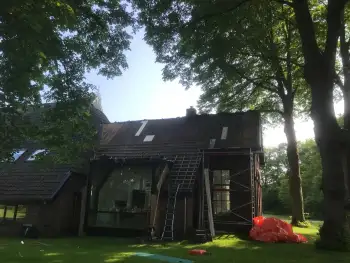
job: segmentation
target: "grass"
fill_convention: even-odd
[[[270,263],[291,262],[306,263],[350,262],[350,253],[340,253],[316,250],[313,244],[317,236],[319,222],[314,222],[310,228],[295,228],[295,232],[303,234],[309,239],[309,243],[305,244],[268,244],[235,238],[223,239],[218,238],[210,243],[199,245],[192,245],[185,242],[153,245],[139,244],[134,244],[129,240],[125,240],[110,238],[85,238],[25,240],[23,245],[20,239],[0,239],[0,263],[6,263],[96,263],[100,263],[104,262],[109,263],[117,262],[132,263],[149,263],[157,261],[133,256],[133,252],[142,252],[153,253],[187,259],[193,260],[193,262],[243,262]],[[208,250],[211,254],[206,256],[192,256],[188,255],[188,249],[199,248]]]

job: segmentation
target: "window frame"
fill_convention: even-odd
[[[23,154],[24,154],[29,150],[25,148],[18,148],[13,151],[12,155],[11,155],[13,159],[11,160],[10,160],[6,158],[0,159],[0,163],[3,163],[8,161],[12,163],[15,162],[23,156]],[[15,158],[16,153],[17,154],[19,154],[17,158]]]
[[[26,160],[26,162],[31,162],[36,161],[36,155],[38,155],[39,154],[47,151],[47,149],[38,149],[34,151]]]
[[[230,183],[231,185],[230,174],[230,170],[213,170],[212,197],[212,202],[214,213],[215,215],[219,215],[223,213],[227,213],[230,212],[230,194],[231,190]],[[215,180],[216,174],[217,173],[221,174],[220,175],[220,180],[219,182]],[[224,198],[224,194],[228,195],[226,194],[229,193],[228,198]],[[223,176],[223,172],[227,173],[227,177]],[[223,211],[223,207],[229,208],[224,210]],[[219,194],[219,198],[217,198],[217,193]]]
[[[24,205],[0,205],[0,208],[3,208],[3,214],[0,214],[0,222],[17,222],[21,221],[21,219],[25,218],[27,214],[27,207]],[[25,213],[24,217],[21,217],[19,221],[17,217],[18,212],[18,208],[19,206],[23,206],[25,209]],[[12,217],[6,217],[8,211],[9,211],[8,207],[14,207],[14,212]]]

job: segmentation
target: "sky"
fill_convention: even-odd
[[[162,71],[163,65],[155,62],[156,58],[154,53],[151,47],[147,45],[143,39],[143,32],[141,31],[134,36],[131,45],[131,51],[127,51],[126,55],[129,68],[123,72],[122,76],[109,80],[94,73],[87,74],[87,80],[98,87],[102,100],[102,107],[104,112],[111,122],[118,121],[153,119],[179,117],[184,116],[188,107],[192,106],[196,107],[199,96],[201,92],[200,87],[194,87],[187,90],[176,81],[170,82],[164,82],[162,79]],[[286,141],[282,126],[275,128],[269,128],[264,131],[264,146],[270,148]],[[313,124],[311,120],[304,122],[296,120],[295,126],[297,139],[301,141],[314,137]],[[342,113],[343,103],[341,102],[335,105],[336,114]]]

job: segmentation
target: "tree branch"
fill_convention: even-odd
[[[345,82],[350,78],[350,55],[349,51],[350,43],[346,41],[346,27],[344,19],[344,9],[341,16],[341,20],[340,39],[340,54],[342,61],[342,69],[344,77],[346,81]],[[341,80],[338,74],[336,74],[336,84],[338,84],[344,92],[344,84]],[[339,85],[339,81],[341,84],[343,85]]]
[[[293,6],[294,10],[298,29],[301,39],[302,44],[302,48],[305,60],[305,64],[310,64],[311,62],[315,63],[311,66],[319,66],[322,61],[320,50],[316,40],[316,36],[313,21],[311,16],[309,7],[308,0],[293,0]]]
[[[283,116],[283,112],[279,110],[275,109],[268,109],[258,108],[255,110],[257,110],[264,113],[277,113]]]
[[[283,72],[283,70],[279,60],[277,59],[278,57],[278,52],[276,43],[274,41],[274,36],[272,30],[270,32],[269,38],[271,50],[273,55],[271,60],[273,68],[275,69],[276,75],[276,80],[278,84],[277,87],[278,93],[283,103],[285,102],[286,95],[284,91],[284,87],[286,87],[287,89],[288,84]]]
[[[293,70],[291,62],[291,50],[292,28],[288,20],[285,20],[286,26],[286,33],[285,31],[286,37],[286,46],[287,58],[286,56],[287,62],[286,60],[287,68],[287,87],[288,94],[292,95],[293,97],[293,89],[292,70]]]
[[[275,2],[280,3],[284,5],[287,5],[291,7],[294,7],[294,4],[292,2],[284,0],[274,0]]]
[[[339,35],[340,35],[342,24],[342,14],[344,10],[345,6],[345,5],[348,0],[328,0],[328,4],[327,23],[328,26],[327,33],[326,45],[324,53],[325,53],[325,61],[330,61],[329,65],[331,67],[334,65],[335,61],[337,47]]]
[[[275,58],[281,61],[287,62],[288,61],[287,58],[285,58],[278,56],[270,56],[264,53],[257,55],[259,54],[251,54],[248,52],[244,52],[240,51],[241,56],[242,55],[254,57],[265,60],[266,61],[269,63],[272,58]],[[303,68],[305,64],[299,63],[295,60],[290,59],[292,60],[289,61],[292,65],[297,66]]]
[[[279,97],[280,95],[277,89],[274,89],[267,86],[263,84],[263,81],[257,82],[259,81],[255,81],[262,78],[253,79],[246,76],[234,67],[232,67],[236,72],[243,80],[247,81],[251,84],[258,86],[274,94],[277,94]]]
[[[219,11],[206,14],[200,16],[196,18],[194,17],[192,17],[193,19],[187,23],[183,25],[183,27],[187,27],[193,25],[202,21],[205,20],[209,19],[213,17],[222,15],[226,13],[232,12],[251,0],[242,0],[240,1],[231,7],[227,9]]]
[[[339,86],[342,91],[344,91],[344,84],[339,75],[340,74],[335,73],[335,84]]]

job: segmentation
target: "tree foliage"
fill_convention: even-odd
[[[274,125],[284,123],[288,143],[288,157],[291,174],[291,194],[293,198],[293,224],[304,220],[299,168],[293,118],[303,113],[307,113],[310,107],[310,95],[306,83],[303,78],[303,56],[299,37],[292,10],[272,1],[250,1],[242,4],[238,1],[222,2],[186,1],[177,0],[169,1],[153,1],[147,2],[134,0],[140,11],[140,22],[146,26],[146,39],[154,48],[159,62],[166,63],[163,72],[164,79],[173,79],[179,77],[181,82],[189,88],[193,83],[201,86],[203,93],[199,101],[200,111],[210,113],[213,109],[232,112],[253,109],[269,113],[268,118]],[[266,9],[275,11],[266,13]]]
[[[129,48],[131,38],[126,29],[134,23],[131,13],[127,12],[126,5],[119,1],[87,0],[30,0],[26,1],[16,0],[2,3],[0,14],[0,92],[1,123],[5,125],[5,129],[1,131],[0,144],[1,152],[9,152],[16,146],[14,142],[26,139],[27,135],[33,135],[33,131],[28,133],[26,128],[19,131],[17,127],[18,121],[23,120],[23,114],[28,111],[28,107],[35,107],[43,101],[48,102],[55,102],[57,107],[47,112],[45,119],[53,121],[49,124],[38,127],[29,126],[41,131],[35,133],[35,138],[57,146],[65,144],[66,139],[52,140],[53,136],[57,139],[57,134],[64,131],[77,129],[83,131],[93,97],[92,91],[94,86],[86,82],[84,75],[87,71],[95,70],[100,74],[109,78],[120,75],[123,69],[127,67],[124,51]],[[76,141],[76,148],[80,149],[80,141]]]
[[[266,164],[263,168],[262,177],[263,175],[263,209],[268,212],[283,213],[290,214],[291,202],[288,187],[287,167],[286,144],[282,144],[277,147],[266,149]],[[314,140],[310,139],[303,142],[299,142],[298,145],[300,157],[300,167],[303,178],[302,182],[304,199],[305,211],[315,218],[322,218],[322,202],[323,198],[321,190],[322,172],[321,160]]]

